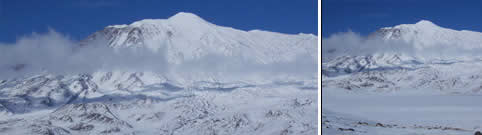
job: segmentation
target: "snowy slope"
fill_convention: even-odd
[[[469,98],[472,96],[464,96],[416,95],[372,95],[348,94],[344,95],[336,95],[324,96],[322,112],[322,131],[324,135],[341,134],[368,135],[383,135],[387,134],[396,135],[404,135],[408,134],[419,135],[437,135],[441,134],[456,135],[472,134],[480,129],[478,117],[480,110],[474,110],[478,105],[473,103],[475,98]]]

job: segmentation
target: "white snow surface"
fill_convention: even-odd
[[[355,134],[380,135],[385,134],[402,135],[406,134],[423,135],[431,135],[444,134],[455,135],[472,134],[476,131],[480,131],[482,119],[479,116],[482,111],[479,104],[481,99],[479,95],[450,95],[426,93],[409,93],[402,92],[387,94],[376,94],[356,93],[350,92],[335,88],[323,88],[322,97],[322,112],[324,116],[322,122],[323,134],[329,135],[332,134]],[[342,131],[337,128],[349,129],[353,129],[356,131]],[[377,122],[385,126],[376,126]],[[400,90],[403,91],[411,91],[409,90]]]

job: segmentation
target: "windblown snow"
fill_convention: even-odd
[[[163,135],[208,134],[317,134],[317,77],[316,73],[317,59],[317,36],[309,34],[292,35],[258,30],[244,31],[212,24],[194,14],[181,12],[167,19],[146,19],[126,25],[112,25],[94,33],[84,40],[77,42],[64,38],[57,33],[22,38],[16,44],[2,46],[0,61],[0,100],[0,134],[52,134],[59,135],[76,134],[80,135],[91,134],[159,134]],[[62,40],[50,40],[52,36]],[[17,60],[8,58],[17,57]]]

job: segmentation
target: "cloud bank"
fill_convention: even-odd
[[[444,59],[478,59],[482,58],[482,47],[479,48],[465,47],[459,45],[449,44],[421,45],[417,44],[417,43],[400,40],[385,40],[380,37],[376,36],[361,36],[360,34],[353,32],[350,31],[334,34],[326,38],[322,38],[322,59],[328,59],[341,56],[360,56],[378,54],[382,53],[385,54],[389,53],[392,54],[399,54],[423,60]]]
[[[141,72],[148,71],[159,73],[167,73],[196,74],[200,73],[217,74],[225,74],[234,76],[261,75],[271,76],[274,75],[301,75],[316,76],[317,61],[308,55],[301,55],[292,61],[267,64],[260,64],[251,59],[241,57],[210,54],[199,59],[192,60],[188,60],[180,64],[169,64],[166,57],[167,49],[161,48],[159,52],[154,52],[147,49],[140,48],[132,49],[115,49],[107,47],[107,42],[100,41],[79,46],[79,42],[73,40],[51,29],[48,33],[36,34],[20,38],[15,44],[4,44],[0,43],[0,79],[4,79],[11,78],[34,75],[44,73],[60,75],[92,73],[98,71],[111,71],[115,70]]]
[[[371,38],[362,36],[360,34],[349,31],[349,32],[338,33],[334,34],[327,38],[322,38],[322,57],[335,57],[347,55],[359,56],[362,55],[370,55],[375,53],[386,52],[392,52],[397,53],[395,52],[411,53],[414,51],[414,47],[410,44],[404,42],[393,40],[384,40],[380,38],[374,37]]]

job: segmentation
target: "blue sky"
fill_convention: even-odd
[[[190,12],[198,15],[208,21],[218,25],[227,26],[243,30],[262,29],[264,30],[295,34],[300,33],[312,33],[317,35],[318,24],[317,23],[317,0],[0,0],[0,42],[14,42],[17,38],[37,32],[38,33],[46,32],[50,28],[67,35],[76,40],[80,40],[86,37],[90,34],[112,24],[129,24],[135,21],[150,18],[167,18],[178,12]]]
[[[322,0],[322,36],[326,37],[334,33],[341,32],[345,32],[349,30],[366,35],[382,27],[395,26],[393,25],[415,23],[422,19],[431,21],[439,26],[459,30],[469,30],[482,32],[482,1],[478,0],[464,0],[460,1],[450,0]]]

